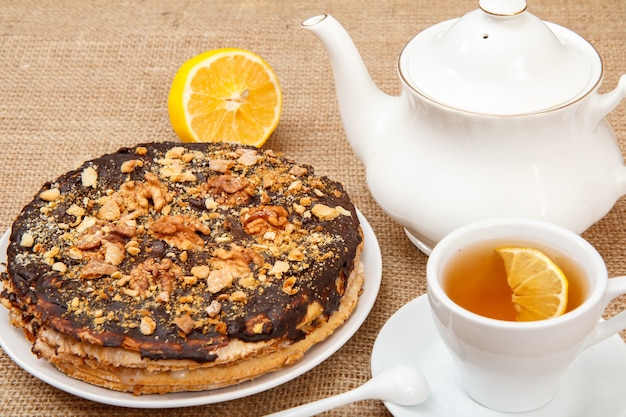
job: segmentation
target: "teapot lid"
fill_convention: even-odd
[[[572,31],[551,23],[545,22],[528,12],[525,0],[479,0],[479,8],[458,19],[449,20],[433,26],[420,33],[407,44],[399,59],[399,72],[405,82],[420,94],[443,105],[470,112],[497,115],[516,115],[540,112],[564,106],[581,98],[595,87],[600,82],[602,75],[602,62],[596,50],[584,39]]]

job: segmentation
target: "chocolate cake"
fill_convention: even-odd
[[[325,339],[348,318],[357,302],[364,281],[361,261],[362,235],[355,209],[341,183],[314,174],[313,168],[279,156],[272,151],[230,144],[148,143],[97,158],[43,186],[13,223],[7,254],[7,271],[2,275],[0,299],[9,310],[12,324],[23,329],[36,355],[47,359],[70,376],[101,386],[137,394],[213,389],[248,380],[291,364],[298,360],[311,346]]]

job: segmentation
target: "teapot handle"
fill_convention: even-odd
[[[597,324],[588,341],[585,347],[589,347],[625,329],[626,329],[626,310],[621,311],[621,312],[605,321],[602,321]],[[614,278],[609,279],[605,296],[605,309],[609,302],[618,296],[626,294],[626,276]]]
[[[617,87],[613,90],[604,94],[596,94],[588,106],[586,119],[589,126],[594,127],[626,97],[626,74],[623,74],[620,78]]]

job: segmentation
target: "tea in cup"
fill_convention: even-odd
[[[472,399],[490,409],[506,412],[525,412],[542,407],[554,397],[568,367],[584,349],[626,328],[626,315],[622,314],[605,321],[601,321],[602,314],[608,303],[617,296],[626,293],[626,277],[609,279],[605,264],[597,251],[582,237],[562,227],[541,221],[513,218],[488,220],[464,226],[445,237],[433,249],[427,264],[428,298],[438,332],[453,358],[463,389]],[[544,253],[559,266],[568,280],[567,310],[557,317],[533,321],[517,321],[502,262],[495,250],[501,247],[519,247],[536,249]]]

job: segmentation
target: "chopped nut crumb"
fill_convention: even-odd
[[[229,171],[233,164],[234,163],[230,160],[222,159],[213,159],[209,161],[209,168],[214,171],[221,173],[225,173]]]
[[[55,262],[52,266],[52,270],[59,272],[62,274],[66,272],[67,271],[67,267],[64,263],[60,262]]]
[[[95,188],[97,184],[98,174],[96,170],[96,169],[91,166],[85,168],[82,173],[81,176],[81,181],[83,186],[86,187],[90,187]]]
[[[243,302],[247,301],[247,295],[242,291],[236,291],[232,293],[230,298],[232,301],[239,302]]]
[[[234,278],[232,274],[229,270],[225,269],[218,269],[210,272],[207,278],[207,288],[209,292],[214,293],[220,292],[222,290],[229,287],[232,283]]]
[[[152,318],[145,316],[141,318],[140,329],[141,333],[145,335],[149,335],[153,334],[156,329],[156,323]]]
[[[339,206],[332,208],[327,206],[323,204],[316,204],[311,208],[311,213],[317,217],[321,220],[333,220],[340,215],[345,215],[351,213]]]
[[[192,275],[197,278],[202,279],[207,279],[208,277],[210,272],[210,268],[206,265],[202,265],[200,266],[194,266],[191,270]]]
[[[304,255],[302,251],[298,248],[295,248],[291,249],[288,255],[288,260],[293,261],[301,261],[304,259]]]
[[[270,275],[280,276],[284,273],[288,271],[290,268],[290,264],[287,262],[279,260],[277,260],[272,267],[268,273]]]
[[[34,244],[34,237],[29,233],[24,233],[21,238],[20,242],[20,246],[29,248],[33,246]]]
[[[182,316],[175,319],[174,322],[178,327],[184,334],[189,334],[193,329],[195,325],[195,321],[188,315],[184,315],[186,316]]]
[[[56,188],[51,188],[40,193],[39,196],[42,200],[47,201],[49,202],[54,201],[60,197],[60,190]]]
[[[76,204],[72,204],[66,211],[67,214],[77,217],[81,217],[85,215],[85,209],[81,207]]]
[[[210,305],[206,308],[206,311],[209,316],[209,317],[214,318],[220,313],[221,309],[221,305],[219,301],[215,300],[213,300]]]
[[[143,166],[143,161],[138,159],[136,160],[128,160],[122,163],[121,167],[120,169],[122,173],[131,173],[136,169],[134,168],[139,167]]]

